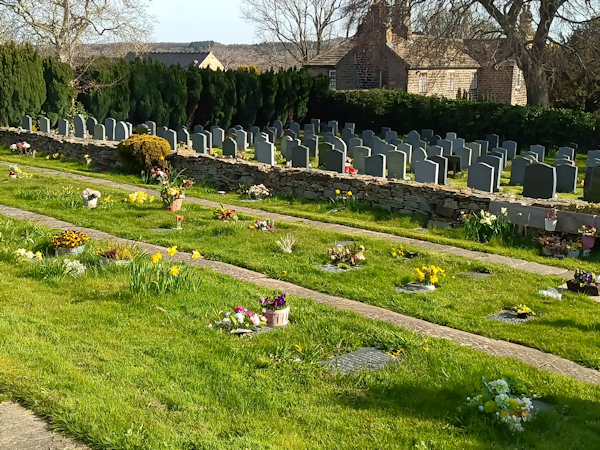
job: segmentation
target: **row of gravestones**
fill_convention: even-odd
[[[94,139],[103,140],[107,139],[110,140],[120,141],[129,137],[133,131],[131,122],[117,122],[115,119],[107,118],[104,125],[97,123],[96,119],[90,118],[86,121],[82,115],[76,115],[73,120],[74,129],[73,132],[74,136],[80,138],[86,138],[89,133]],[[58,135],[67,136],[71,135],[70,125],[69,121],[61,118],[58,122]],[[39,127],[41,132],[48,133],[52,132],[49,118],[44,117],[39,118]],[[26,115],[22,117],[22,128],[29,131],[33,131],[33,121],[30,116]]]

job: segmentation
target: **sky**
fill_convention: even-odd
[[[241,19],[240,6],[242,0],[152,0],[148,12],[157,19],[154,28],[154,42],[186,42],[210,40],[224,44],[251,44],[255,41],[252,27]]]

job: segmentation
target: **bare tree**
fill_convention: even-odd
[[[145,13],[147,5],[146,0],[0,0],[0,14],[11,22],[16,33],[11,38],[24,42],[29,41],[39,46],[42,51],[56,56],[59,60],[73,65],[84,56],[84,44],[128,42],[133,46],[148,39],[152,28],[152,18]]]
[[[344,28],[346,16],[345,10],[350,0],[242,0],[242,18],[254,26],[257,37],[263,41],[275,41],[284,45],[286,49],[299,64],[305,62],[329,48],[332,40],[345,32]]]

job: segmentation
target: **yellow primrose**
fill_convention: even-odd
[[[60,154],[56,153],[51,156],[55,159],[56,159],[60,156],[58,155]]]
[[[89,154],[85,154],[84,157],[85,158],[89,158]]]
[[[50,159],[50,155],[47,155],[45,159],[48,160]]]
[[[41,252],[39,251],[35,253],[35,257],[39,260],[41,261],[43,257]]]
[[[177,252],[177,246],[173,246],[173,247],[167,249],[168,256],[172,256],[176,254]]]
[[[165,159],[164,156],[161,156],[159,159],[162,161]]]

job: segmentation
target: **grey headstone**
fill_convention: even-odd
[[[26,115],[22,116],[22,122],[21,126],[24,130],[31,131],[33,130],[32,118],[30,116]]]
[[[193,134],[202,133],[204,130],[204,126],[200,125],[194,125],[193,132]]]
[[[508,160],[512,160],[516,158],[517,150],[517,142],[509,140],[505,141],[504,140],[501,147],[507,150],[507,158]]]
[[[164,126],[159,126],[157,130],[157,136],[160,137],[164,137],[165,132],[168,130],[168,127]]]
[[[293,149],[296,147],[301,145],[301,143],[299,139],[293,139],[292,141],[287,143],[286,148],[286,152],[284,156],[286,160],[286,162],[292,160],[293,153]]]
[[[434,146],[430,146],[427,150],[427,153],[428,157],[435,156],[442,156],[443,154],[443,149],[442,147],[437,145],[432,145]]]
[[[45,117],[41,117],[39,120],[40,126],[40,131],[45,133],[49,133],[51,132],[51,128],[50,121],[49,119]]]
[[[328,126],[330,126],[332,130],[331,130],[334,135],[337,135],[338,133],[338,122],[334,120],[330,120],[332,121],[328,121]]]
[[[406,163],[410,164],[412,161],[412,147],[410,144],[402,143],[397,146],[397,150],[402,152],[406,155],[405,159]]]
[[[490,193],[494,192],[494,168],[488,164],[480,162],[471,166],[468,172],[467,186],[470,188]]]
[[[437,145],[440,140],[442,139],[441,136],[437,135],[435,135],[431,138],[430,145]]]
[[[471,149],[472,153],[471,156],[472,162],[476,162],[477,158],[479,158],[480,155],[481,157],[481,145],[475,142],[465,143],[465,147]]]
[[[574,160],[575,156],[575,151],[573,148],[565,147],[559,147],[558,152],[558,156],[563,156],[561,155],[567,156],[570,160]]]
[[[347,152],[347,148],[346,144],[343,140],[336,136],[333,136],[330,141],[334,146],[335,149],[342,151],[345,153]]]
[[[445,139],[451,141],[452,141],[457,138],[457,134],[454,132],[447,132],[446,135]]]
[[[593,166],[586,169],[584,184],[584,200],[589,202],[596,203],[600,203],[600,166]]]
[[[226,130],[226,137],[235,136],[236,131],[238,131],[237,128],[233,127],[231,127]]]
[[[217,128],[212,129],[212,135],[213,145],[216,147],[222,147],[224,142],[225,134],[224,130],[219,127],[215,127]]]
[[[168,130],[163,131],[163,138],[166,139],[169,144],[172,151],[175,151],[177,148],[177,135],[176,131],[171,129],[166,129]]]
[[[365,158],[365,174],[376,177],[385,177],[386,169],[386,155],[382,154],[377,154]]]
[[[79,114],[74,117],[74,129],[75,137],[80,138],[85,138],[87,133],[85,119],[82,114]]]
[[[298,139],[297,138],[300,134],[301,129],[300,128],[300,124],[295,122],[292,122],[289,126],[289,130],[293,131],[295,134],[295,135],[294,139]]]
[[[509,184],[513,186],[522,186],[524,181],[526,167],[532,163],[530,159],[526,157],[522,157],[520,158],[515,158],[512,163],[511,172],[511,176]]]
[[[530,147],[530,151],[536,154],[537,154],[538,158],[537,158],[539,162],[544,162],[545,154],[545,150],[544,146],[540,145],[531,145]]]
[[[409,144],[414,148],[418,146],[421,146],[421,137],[417,131],[415,130],[411,130],[407,135],[407,143]]]
[[[405,153],[400,151],[391,151],[387,153],[386,164],[388,173],[387,175],[388,179],[396,179],[403,180],[406,176],[406,166],[407,162]]]
[[[391,128],[389,127],[382,127],[381,130],[381,135],[385,138],[386,133],[389,131],[391,131]]]
[[[245,131],[241,130],[237,130],[235,135],[236,137],[236,143],[238,147],[238,149],[246,150],[247,148],[247,134]]]
[[[537,164],[531,164],[525,168],[525,177],[523,185],[523,191],[522,195],[525,197],[545,199],[553,199],[555,195],[557,182],[556,177],[556,168],[543,163],[539,163]]]
[[[393,151],[397,151],[397,147],[391,144],[386,143],[384,142],[379,148],[379,152],[377,153],[374,152],[374,154],[382,154],[386,155],[390,152]]]
[[[115,141],[119,142],[129,137],[128,134],[129,131],[127,125],[123,122],[121,121],[116,124],[115,131]]]
[[[354,148],[353,166],[359,174],[365,174],[365,159],[371,155],[371,149],[365,146],[359,146]]]
[[[361,138],[355,137],[357,138],[350,138],[348,144],[348,156],[352,158],[354,157],[354,148],[363,145],[363,141]]]
[[[503,170],[506,166],[508,161],[508,153],[506,149],[499,147],[501,148],[494,148],[490,153],[491,155],[500,156],[503,160]]]
[[[309,151],[308,147],[300,145],[296,145],[292,150],[292,168],[302,168],[306,169],[309,168]]]
[[[486,140],[476,140],[475,142],[478,144],[480,144],[480,156],[485,155],[488,153],[489,146],[489,142]]]
[[[317,135],[313,135],[304,139],[304,144],[309,150],[309,156],[313,158],[318,158],[318,148],[319,140]]]
[[[538,154],[530,151],[526,151],[521,153],[521,156],[524,157],[528,158],[537,162],[539,162],[538,159]]]
[[[363,145],[369,147],[371,147],[373,138],[375,134],[374,133],[373,131],[369,130],[364,130],[362,133]]]
[[[321,126],[321,130],[323,133],[327,133],[328,132],[332,134],[333,134],[333,127],[329,125],[322,124]]]
[[[185,127],[181,127],[183,128],[180,128],[177,134],[178,144],[181,142],[189,147],[190,143],[190,137],[189,133]]]
[[[278,134],[278,129],[275,127],[271,127],[267,129],[267,133],[269,137],[269,141],[274,144],[275,144],[278,138],[279,138],[277,134]]]
[[[93,136],[95,133],[95,127],[98,123],[96,119],[93,117],[88,117],[87,121],[86,122],[86,130]]]
[[[238,131],[240,131],[244,130],[244,127],[243,126],[238,124],[239,125],[235,125],[233,128]]]
[[[441,147],[442,149],[442,154],[446,156],[451,155],[452,155],[453,147],[453,141],[452,141],[445,139],[441,139],[443,140],[438,141],[437,146]]]
[[[251,128],[250,126],[249,133],[251,133],[255,138],[260,132],[260,128],[257,126],[252,126]]]
[[[453,151],[454,153],[454,149],[459,148],[461,148],[465,146],[465,140],[462,138],[456,138],[451,140],[453,145],[452,144]]]
[[[273,122],[273,126],[277,131],[277,139],[278,139],[282,136],[283,130],[283,123],[278,119],[277,119]],[[275,141],[271,141],[274,143],[275,143]]]
[[[596,165],[597,165],[595,160],[600,159],[600,150],[589,150],[587,156],[586,167],[592,167]],[[586,175],[587,177],[587,172]]]
[[[497,148],[500,146],[499,143],[499,136],[495,134],[489,134],[486,136],[486,140],[487,140],[489,144],[488,148],[491,149]]]
[[[325,131],[323,134],[324,140],[325,142],[329,142],[334,136],[332,132],[328,131]]]
[[[297,133],[292,129],[291,128],[285,131],[283,137],[287,136],[293,139],[297,139],[299,134],[300,133]]]
[[[380,154],[381,152],[381,147],[383,146],[384,142],[385,141],[381,140],[378,136],[373,136],[371,148],[372,150],[372,154]]]
[[[352,131],[351,132],[353,135],[355,131],[355,123],[346,122],[344,126],[344,129],[348,129]]]
[[[256,137],[255,140],[255,144],[259,142],[270,142],[269,135],[265,132],[259,132]]]
[[[192,147],[195,152],[201,154],[206,154],[207,152],[207,138],[205,134],[199,132],[197,133],[192,134],[191,139],[192,137]]]
[[[578,167],[571,165],[559,165],[556,169],[556,192],[572,193],[576,190],[578,171]]]
[[[385,141],[389,143],[392,143],[392,139],[393,140],[398,138],[397,133],[396,131],[391,131],[391,130],[385,133]]]
[[[325,169],[331,171],[341,173],[345,173],[345,164],[346,152],[335,149],[327,152],[326,159]]]
[[[311,123],[313,126],[315,133],[319,133],[320,131],[320,119],[311,119]]]
[[[108,140],[113,141],[115,140],[115,134],[116,120],[112,118],[107,118],[105,119],[105,123],[106,135],[108,136]]]
[[[326,361],[318,361],[317,364],[330,366],[336,371],[345,374],[359,373],[366,370],[376,370],[381,369],[386,365],[392,363],[398,359],[393,359],[384,352],[373,347],[366,347],[344,355],[338,356]]]
[[[104,140],[105,136],[106,136],[105,131],[105,126],[101,124],[96,124],[94,131],[93,138],[96,140]]]
[[[569,142],[564,145],[566,147],[573,148],[577,153],[578,148],[578,144],[573,142]]]
[[[420,139],[422,139],[428,142],[433,138],[434,132],[433,130],[429,129],[422,129],[420,137]]]
[[[294,139],[292,137],[284,135],[281,139],[281,144],[280,149],[281,147],[281,153],[284,158],[288,159],[287,157],[288,153],[288,147],[291,148],[291,143],[292,143]]]
[[[423,148],[421,147],[412,147],[412,152],[411,165],[413,164],[413,163],[424,160],[427,158],[427,154]],[[414,169],[411,167],[411,171],[415,172],[414,171]]]
[[[125,122],[128,128],[128,134],[130,137],[133,133],[133,127],[132,123],[128,122]]]
[[[264,164],[275,165],[275,149],[274,144],[267,141],[262,142],[258,142],[255,147],[255,157],[258,162]]]
[[[466,147],[461,147],[463,148],[455,148],[454,151],[454,155],[458,156],[460,158],[461,162],[461,167],[465,169],[470,167],[471,165],[472,150],[471,149]]]
[[[230,156],[234,158],[235,160],[237,157],[237,145],[233,138],[232,138],[228,136],[224,141],[223,144],[223,155],[226,156]]]
[[[353,135],[352,130],[347,128],[343,128],[345,129],[342,129],[342,138],[346,144]]]
[[[212,154],[213,144],[213,132],[208,130],[204,130],[199,134],[203,134],[206,138],[206,147],[208,152]]]
[[[494,191],[498,191],[500,187],[500,178],[502,173],[503,167],[503,161],[502,157],[491,155],[489,154],[485,156],[480,156],[477,162],[482,162],[489,165],[494,168],[494,181],[493,188],[494,186]]]
[[[429,160],[423,160],[412,163],[415,174],[415,181],[422,183],[437,183],[439,172],[439,165],[433,161]]]
[[[431,156],[427,159],[438,164],[438,173],[437,184],[443,185],[447,185],[448,162],[447,158],[443,156]]]
[[[65,119],[60,119],[58,122],[58,134],[64,136],[69,136],[69,122]]]
[[[322,142],[324,143],[320,143],[318,149],[319,149],[318,154],[318,161],[319,165],[325,167],[327,159],[327,153],[332,150],[334,150],[333,144],[326,142]]]
[[[305,133],[308,132],[314,134],[315,132],[315,131],[314,127],[312,123],[308,124],[305,124],[304,129]]]

